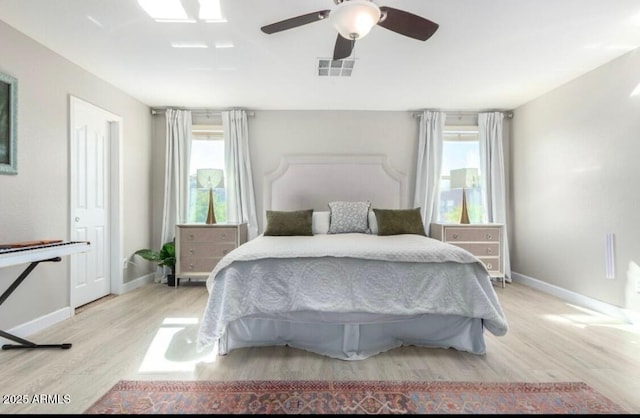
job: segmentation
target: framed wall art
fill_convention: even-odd
[[[0,174],[17,174],[17,79],[6,74],[0,73]]]

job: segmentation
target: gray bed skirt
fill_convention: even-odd
[[[225,355],[235,349],[247,347],[272,346],[290,346],[341,360],[361,360],[403,345],[410,345],[439,348],[450,348],[479,355],[485,354],[486,348],[483,333],[482,319],[448,315],[427,314],[411,316],[377,315],[354,313],[347,314],[308,312],[298,312],[294,314],[263,316],[251,316],[238,319],[229,323],[226,330],[218,342],[218,355]]]

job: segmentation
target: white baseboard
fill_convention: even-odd
[[[11,334],[20,338],[29,339],[30,336],[71,317],[74,313],[70,307],[65,307],[54,312],[47,314],[6,331]],[[126,283],[121,286],[121,294],[128,292],[147,284],[154,282],[155,274],[151,273]],[[0,337],[0,344],[7,344],[16,342]],[[48,344],[52,342],[44,342],[32,341],[41,344]],[[53,342],[55,345],[59,342]]]
[[[635,325],[640,325],[640,313],[632,311],[594,299],[588,297],[542,281],[516,272],[512,272],[513,281],[517,282],[557,297],[568,302],[593,310]]]
[[[62,321],[71,317],[72,313],[70,307],[66,307],[45,315],[23,324],[17,326],[7,331],[8,333],[20,338],[26,339],[30,336]],[[37,344],[58,344],[63,342],[36,341],[32,341]],[[15,344],[15,342],[4,338],[0,337],[0,341],[3,344]]]
[[[150,283],[153,283],[155,279],[155,273],[151,273],[133,280],[123,284],[121,288],[122,288],[122,293],[125,293]]]

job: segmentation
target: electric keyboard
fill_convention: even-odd
[[[0,246],[0,267],[4,267],[8,266],[53,258],[80,252],[85,252],[90,250],[90,243],[82,241],[32,241],[37,244],[29,245],[24,245],[23,243],[4,245]]]

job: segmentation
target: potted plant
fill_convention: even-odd
[[[157,262],[159,266],[169,268],[169,274],[167,275],[168,285],[171,286],[175,286],[175,265],[176,261],[175,250],[175,243],[171,241],[164,244],[159,251],[148,249],[141,249],[133,253],[149,261]]]

